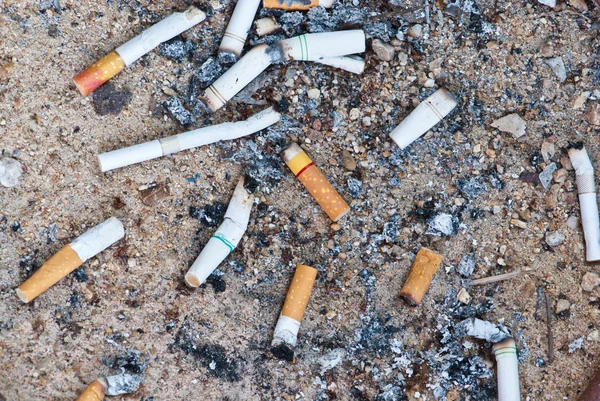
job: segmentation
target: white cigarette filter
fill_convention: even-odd
[[[61,249],[43,265],[26,281],[16,290],[17,295],[22,301],[26,303],[31,301],[85,262],[124,237],[124,228],[121,222],[117,218],[113,217],[92,228]]]
[[[308,34],[281,41],[269,46],[264,44],[257,46],[252,49],[209,87],[200,98],[208,110],[213,112],[219,109],[251,82],[271,64],[294,60],[301,61],[312,61],[319,62],[326,58],[338,57],[365,52],[365,36],[363,30],[351,30],[335,32]]]
[[[169,40],[205,20],[206,16],[204,12],[193,6],[182,13],[175,13],[147,29],[139,35],[116,49],[84,71],[78,74],[74,79],[75,84],[84,96],[90,93],[105,82],[140,58],[154,49],[160,44]]]
[[[585,147],[581,146],[580,150],[577,146],[569,149],[569,156],[572,164],[576,172],[576,177],[581,214],[581,218],[586,245],[586,261],[595,261],[600,260],[600,222],[597,202],[596,187],[594,177],[594,169]]]
[[[513,338],[509,338],[498,343],[493,346],[493,351],[495,355],[497,363],[498,401],[520,401],[520,394],[518,366],[517,352],[515,342]]]
[[[219,48],[219,54],[223,53],[235,55],[235,59],[240,57],[253,21],[261,0],[238,0],[235,8]]]
[[[355,74],[363,74],[365,67],[365,60],[360,57],[356,56],[343,56],[341,57],[328,57],[317,61],[317,63],[327,65],[336,68],[342,69]]]
[[[261,37],[272,33],[276,31],[282,27],[277,23],[274,17],[270,17],[262,18],[255,21],[255,27],[257,35]]]
[[[221,124],[203,128],[129,147],[101,154],[98,157],[100,168],[103,172],[139,163],[182,151],[225,140],[232,140],[258,132],[280,121],[281,115],[272,108],[268,108],[244,121]]]
[[[313,7],[320,6],[326,8],[330,8],[334,4],[335,0],[263,0],[263,7],[267,8],[276,9],[281,9],[289,11],[294,10],[307,10]]]
[[[452,111],[458,104],[454,96],[446,88],[441,88],[422,102],[390,133],[390,136],[402,150],[404,149],[431,129]]]
[[[238,245],[247,228],[254,199],[254,196],[248,193],[244,187],[244,179],[242,178],[238,183],[226,212],[224,220],[202,251],[189,270],[185,277],[187,284],[193,287],[197,287],[204,283],[208,277]]]
[[[276,347],[283,344],[291,348],[295,347],[297,343],[297,338],[302,318],[308,303],[316,277],[318,271],[312,267],[298,264],[295,273],[291,283],[279,318],[275,328],[272,342],[272,346]]]

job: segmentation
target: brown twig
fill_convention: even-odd
[[[549,294],[545,292],[546,315],[547,319],[547,327],[548,349],[548,362],[551,363],[554,359],[554,347],[552,331],[551,322],[551,310]]]
[[[522,271],[519,270],[512,272],[494,276],[473,280],[470,284],[471,286],[482,285],[483,285],[496,282],[514,278],[520,275]]]

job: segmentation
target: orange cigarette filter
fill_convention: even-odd
[[[282,310],[281,315],[291,318],[301,323],[301,321],[309,300],[318,270],[309,266],[298,264],[284,303]]]
[[[402,289],[400,294],[407,302],[413,306],[418,306],[429,288],[434,276],[443,260],[442,256],[433,251],[423,247],[417,254],[410,273]]]
[[[350,207],[328,181],[326,177],[321,173],[307,154],[297,144],[293,144],[283,152],[283,158],[287,165],[332,220],[337,221],[349,211]]]
[[[106,387],[103,383],[97,380],[92,382],[77,399],[76,401],[102,401],[105,396]]]
[[[19,286],[16,292],[19,298],[24,302],[29,302],[48,289],[74,270],[83,264],[83,262],[75,251],[71,247],[70,245],[66,245],[53,256],[32,275],[29,279]]]
[[[125,66],[125,64],[120,55],[115,50],[87,69],[76,75],[73,80],[82,95],[86,96],[107,81],[123,70]]]
[[[263,7],[266,8],[288,10],[307,10],[314,7],[321,5],[320,3],[325,3],[329,4],[331,1],[309,0],[311,1],[303,0],[263,0]]]

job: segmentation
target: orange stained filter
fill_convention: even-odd
[[[271,8],[287,10],[307,10],[313,7],[319,6],[319,0],[311,0],[307,5],[305,0],[263,0],[263,8]]]
[[[285,162],[291,170],[332,220],[337,221],[347,213],[350,209],[348,205],[314,164],[307,154],[296,144],[294,144],[284,151],[283,156]]]
[[[123,70],[125,66],[124,62],[116,51],[113,51],[87,69],[83,71],[74,77],[74,81],[81,94],[85,96],[92,92],[97,88]]]
[[[97,381],[92,382],[77,399],[76,401],[103,401],[105,394],[105,387],[100,381],[96,380]]]
[[[17,294],[22,301],[26,303],[31,301],[78,267],[83,263],[77,253],[72,249],[70,245],[66,245],[45,263],[27,280],[16,290]]]
[[[284,303],[281,315],[291,318],[301,323],[301,321],[309,299],[317,273],[317,270],[309,266],[298,264]]]
[[[417,254],[410,273],[401,291],[400,295],[411,305],[416,306],[420,304],[430,285],[436,272],[443,259],[443,257],[433,251],[423,247]]]

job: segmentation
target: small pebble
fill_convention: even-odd
[[[0,185],[7,187],[13,187],[17,185],[19,181],[20,177],[22,173],[22,168],[20,163],[16,160],[11,158],[6,157],[1,159],[0,160]]]
[[[600,285],[600,277],[595,273],[591,273],[589,272],[585,274],[584,275],[581,282],[581,287],[583,291],[589,292],[593,291],[596,286]]]
[[[562,59],[562,57],[557,57],[546,60],[546,64],[550,67],[552,71],[559,79],[562,82],[566,81],[567,77],[567,75],[566,68]]]
[[[355,170],[357,166],[356,162],[349,151],[345,150],[343,150],[341,156],[341,160],[342,164],[346,170],[353,171]]]
[[[553,178],[553,174],[557,169],[556,163],[553,162],[548,165],[539,175],[539,179],[541,184],[547,189],[549,188]]]
[[[469,304],[471,300],[471,296],[470,295],[465,288],[462,288],[457,295],[457,299],[461,302],[465,304]]]
[[[579,220],[576,216],[572,215],[567,219],[567,226],[572,229],[577,229],[579,226]]]
[[[321,91],[319,89],[315,88],[308,90],[307,94],[310,99],[314,99],[315,100],[319,99],[321,95]]]
[[[553,8],[556,7],[556,0],[538,0],[539,3]]]
[[[372,49],[376,54],[379,60],[386,61],[390,61],[394,59],[395,54],[395,50],[393,46],[383,42],[379,39],[375,39],[372,43]]]
[[[525,121],[517,114],[510,114],[506,116],[494,121],[491,126],[498,129],[503,132],[507,132],[513,134],[515,138],[519,138],[524,135],[525,135],[526,125]]]
[[[422,25],[418,24],[417,24],[413,26],[407,31],[407,35],[413,38],[420,38],[422,35],[423,28]]]
[[[471,276],[475,269],[476,265],[474,256],[472,253],[468,253],[463,256],[457,268],[457,272],[461,274],[462,276],[467,277]]]
[[[554,232],[547,232],[545,236],[545,240],[548,245],[552,247],[555,247],[561,244],[565,239],[565,237],[561,232],[557,231],[552,231]]]
[[[585,114],[587,121],[591,124],[596,126],[600,126],[600,103],[593,103],[593,104],[589,106]]]
[[[568,2],[570,6],[580,11],[585,12],[589,11],[588,5],[587,4],[585,0],[569,0]]]
[[[569,309],[571,305],[570,301],[569,301],[565,299],[559,299],[556,306],[556,313],[558,314]]]
[[[553,143],[546,141],[545,140],[542,144],[541,149],[541,153],[544,160],[546,162],[550,161],[554,155],[555,153],[555,146]]]

